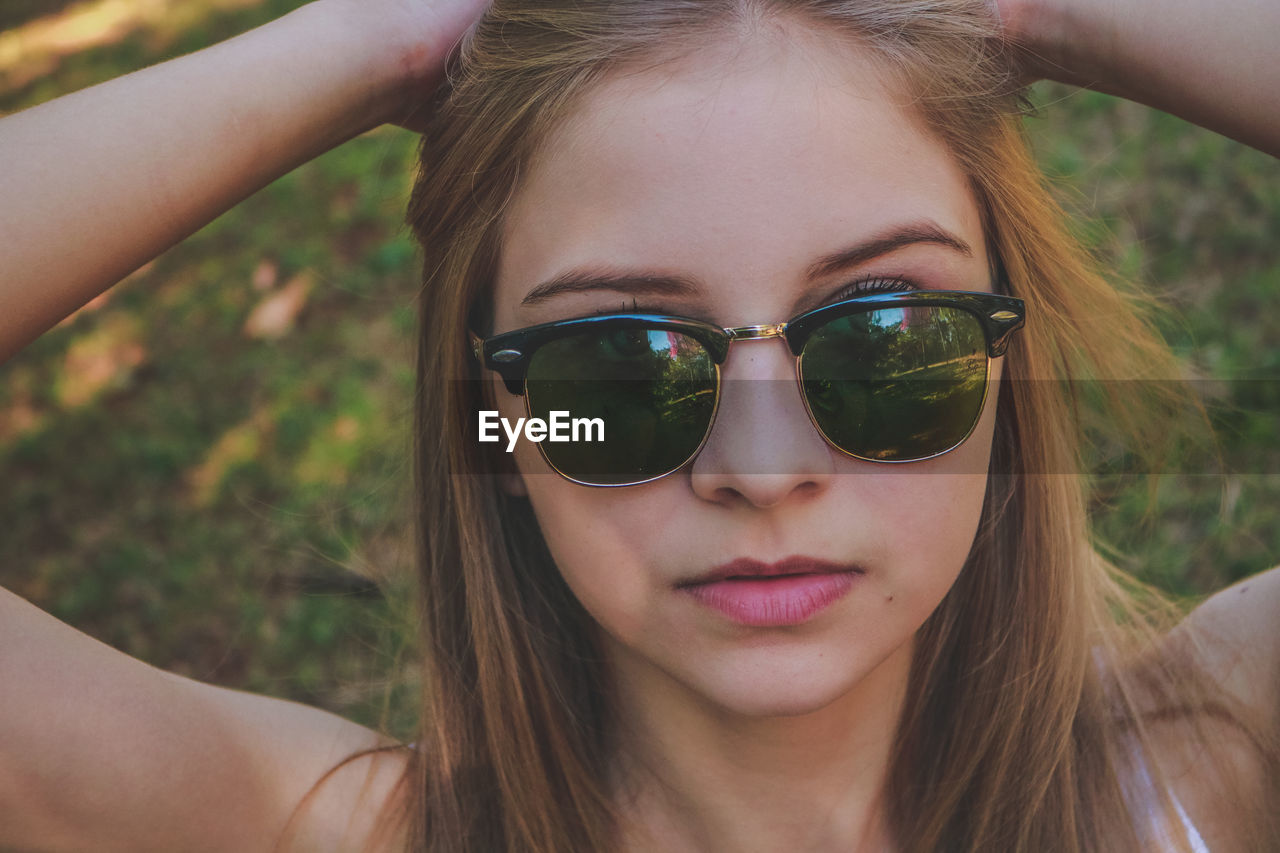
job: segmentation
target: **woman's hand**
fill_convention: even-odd
[[[338,14],[347,17],[353,27],[371,32],[374,39],[384,45],[383,56],[393,79],[398,81],[392,91],[384,121],[417,130],[423,125],[422,104],[440,82],[446,60],[489,4],[490,0],[329,0],[321,0]]]
[[[443,73],[449,52],[484,8],[488,0],[319,0],[242,36],[0,119],[0,306],[0,362],[117,281],[287,171],[362,132],[388,121],[411,125],[422,119],[421,106]]]
[[[1200,0],[990,0],[1000,18],[1007,41],[1014,47],[1028,77],[1051,79],[1118,95],[1169,112],[1280,157],[1280,63],[1275,61],[1275,34],[1280,32],[1280,4],[1270,0],[1233,0],[1219,4]]]
[[[1087,85],[1081,77],[1068,73],[1073,63],[1062,51],[1074,42],[1067,32],[1069,28],[1061,18],[1066,11],[1066,1],[1056,5],[1040,0],[987,0],[1000,22],[1003,38],[1015,51],[1023,77],[1028,82],[1043,79],[1052,79],[1079,85]]]

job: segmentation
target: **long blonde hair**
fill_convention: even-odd
[[[415,466],[419,526],[423,725],[398,804],[415,848],[432,851],[592,851],[613,849],[617,827],[607,782],[613,738],[608,672],[592,640],[591,621],[559,576],[526,501],[504,495],[491,475],[502,462],[483,455],[466,428],[482,404],[478,368],[469,358],[465,328],[484,329],[506,205],[536,152],[594,82],[622,66],[658,62],[694,48],[700,38],[778,14],[851,39],[878,58],[966,173],[1011,292],[1028,300],[1028,322],[1006,359],[988,489],[977,538],[957,583],[921,630],[891,767],[888,814],[902,850],[1138,850],[1140,838],[1122,792],[1146,713],[1172,703],[1203,707],[1208,688],[1197,692],[1194,667],[1149,662],[1137,677],[1128,651],[1153,643],[1132,599],[1089,543],[1077,402],[1063,376],[1172,376],[1172,356],[1153,331],[1142,304],[1105,280],[1068,232],[1021,135],[1022,92],[984,0],[498,0],[470,36],[433,103],[408,219],[424,251]],[[1108,401],[1108,417],[1143,447],[1154,424],[1148,403],[1121,392]]]

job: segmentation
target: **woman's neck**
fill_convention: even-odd
[[[619,698],[621,747],[615,782],[624,822],[624,850],[702,851],[725,850],[883,851],[892,849],[887,826],[884,793],[893,741],[905,696],[912,650],[907,645],[896,652],[835,700],[811,712],[786,716],[746,716],[715,706],[665,675],[631,661],[615,661],[615,674]]]

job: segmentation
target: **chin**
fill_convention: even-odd
[[[820,671],[779,672],[775,671],[759,672],[752,677],[727,680],[716,679],[715,683],[699,685],[704,700],[714,705],[724,714],[747,718],[782,718],[809,715],[840,706],[857,691],[858,684],[863,680],[859,673]]]
[[[735,654],[707,659],[702,665],[685,669],[679,681],[719,714],[747,719],[786,718],[821,714],[835,721],[877,714],[904,696],[914,647],[908,636],[905,642],[893,643],[882,637],[878,643],[861,636],[860,641],[831,643],[799,649],[791,647],[740,649]]]

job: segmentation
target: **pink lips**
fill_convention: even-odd
[[[768,564],[742,557],[718,568],[696,580],[679,584],[677,588],[689,594],[700,603],[718,611],[739,624],[756,627],[776,627],[803,623],[845,595],[862,572],[858,569],[805,557],[791,557],[773,564]]]

